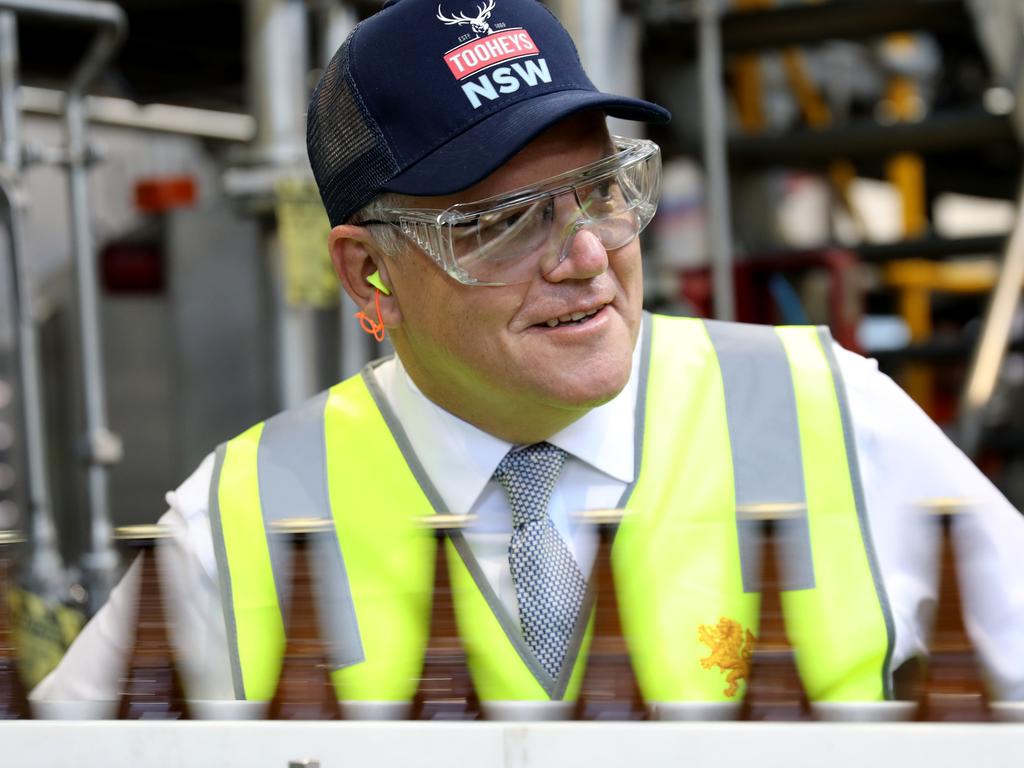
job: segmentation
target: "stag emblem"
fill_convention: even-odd
[[[451,17],[445,16],[442,11],[440,3],[438,7],[437,19],[443,22],[447,25],[470,25],[474,33],[490,35],[495,33],[487,22],[495,6],[495,0],[489,0],[489,1],[477,7],[477,16],[471,17],[464,13]]]

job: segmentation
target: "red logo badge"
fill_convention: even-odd
[[[528,32],[521,28],[513,28],[499,31],[485,37],[472,40],[446,53],[444,59],[455,78],[461,80],[485,69],[503,62],[539,54],[539,50]]]

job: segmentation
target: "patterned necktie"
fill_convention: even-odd
[[[498,465],[493,476],[506,491],[512,511],[513,531],[509,547],[509,564],[516,591],[524,640],[548,673],[558,678],[586,591],[586,582],[572,554],[548,515],[549,498],[566,458],[565,452],[549,443],[538,443],[519,450],[510,451]]]

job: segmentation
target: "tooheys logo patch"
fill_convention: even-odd
[[[478,36],[462,43],[445,54],[444,59],[453,76],[460,82],[462,91],[475,110],[485,102],[497,100],[504,94],[513,93],[524,87],[533,87],[542,82],[550,83],[552,79],[545,59],[539,56],[540,51],[527,30],[520,28],[505,28],[493,29],[488,21],[495,6],[494,0],[476,7],[476,16],[464,14],[449,16],[443,13],[442,6],[438,6],[437,19],[448,25],[468,25]]]

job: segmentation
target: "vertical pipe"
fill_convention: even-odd
[[[1015,314],[1020,302],[1021,287],[1024,282],[1024,186],[1022,186],[1015,225],[1007,243],[999,277],[992,295],[969,372],[961,404],[959,424],[960,447],[970,456],[974,456],[980,446],[985,410],[997,385],[999,372],[1007,350]]]
[[[574,40],[582,63],[590,79],[600,90],[628,96],[639,96],[641,91],[640,50],[640,26],[632,15],[623,11],[620,0],[558,0],[548,3]],[[610,132],[621,135],[636,136],[643,130],[643,124],[638,122],[609,118]]]
[[[319,61],[321,67],[326,67],[336,51],[347,38],[358,22],[358,16],[354,8],[348,3],[341,0],[328,0],[322,11],[321,28],[324,30],[320,41]]]
[[[19,117],[19,86],[17,69],[18,55],[16,16],[12,11],[0,11],[0,123],[3,133],[1,158],[4,166],[12,175],[19,173],[21,166],[21,151]]]
[[[63,564],[58,553],[56,528],[54,523],[46,461],[46,436],[44,425],[38,339],[32,292],[28,274],[21,219],[23,201],[17,183],[21,168],[20,112],[19,99],[17,29],[15,13],[0,10],[0,126],[3,132],[2,145],[3,178],[1,194],[10,255],[13,309],[17,326],[18,370],[20,381],[31,538],[30,574],[36,588],[51,594],[60,588]]]
[[[372,356],[367,336],[353,317],[355,308],[343,290],[339,289],[341,294],[339,304],[338,320],[339,326],[339,373],[342,378],[346,378],[359,372]],[[330,0],[322,7],[321,27],[324,31],[320,40],[319,61],[320,66],[325,68],[337,50],[355,27],[359,17],[349,3]]]
[[[96,305],[95,268],[88,217],[84,91],[111,58],[124,37],[127,28],[124,12],[113,3],[66,0],[0,0],[0,10],[48,18],[81,21],[100,28],[71,78],[65,108],[68,149],[73,252],[75,256],[87,420],[88,478],[91,520],[90,547],[84,562],[90,573],[92,607],[98,607],[109,591],[117,561],[110,543],[110,528],[105,467],[119,456],[120,445],[106,427],[100,342]],[[16,179],[0,178],[8,214],[22,359],[22,382],[26,399],[26,435],[29,457],[29,477],[34,537],[31,570],[47,586],[58,587],[62,573],[43,462],[45,458],[37,346],[31,293],[27,284],[19,215]],[[16,23],[13,18],[0,22],[0,48],[4,50],[0,71],[0,120],[5,130],[2,152],[4,160],[19,169],[21,152],[18,131]]]
[[[719,0],[698,0],[699,57],[704,155],[708,194],[708,230],[709,248],[712,264],[714,316],[722,320],[733,320],[735,316],[732,262],[733,250],[729,204],[729,186],[727,156],[727,137],[725,115],[725,99],[722,83],[722,56],[719,21]]]
[[[67,144],[69,156],[69,194],[78,307],[86,427],[87,479],[90,515],[90,547],[83,561],[90,577],[90,599],[94,608],[103,603],[112,584],[117,561],[112,545],[112,528],[109,509],[107,465],[118,461],[120,451],[117,439],[108,429],[103,370],[103,357],[99,318],[95,255],[89,218],[88,191],[88,152],[83,93],[69,89],[65,105]]]
[[[304,120],[308,88],[306,78],[309,61],[307,8],[301,0],[248,0],[246,7],[246,22],[249,100],[256,123],[255,161],[273,167],[296,170],[305,166]],[[286,408],[297,405],[318,390],[313,308],[290,305],[285,296],[283,277],[283,251],[273,232],[264,233],[265,247],[272,260],[271,272],[274,286],[274,309],[277,343],[276,364],[280,405]]]
[[[44,429],[38,339],[35,322],[34,303],[28,279],[20,217],[20,197],[7,179],[0,182],[0,201],[7,227],[8,245],[10,253],[13,309],[17,325],[17,339],[19,351],[18,369],[21,396],[31,533],[31,554],[29,568],[35,586],[49,592],[59,587],[55,580],[64,570],[58,553],[56,530],[53,517],[46,466],[46,434]]]
[[[305,113],[307,101],[308,39],[308,23],[306,5],[300,0],[247,0],[247,22],[248,94],[257,129],[256,148],[260,160],[282,166],[305,163]]]

